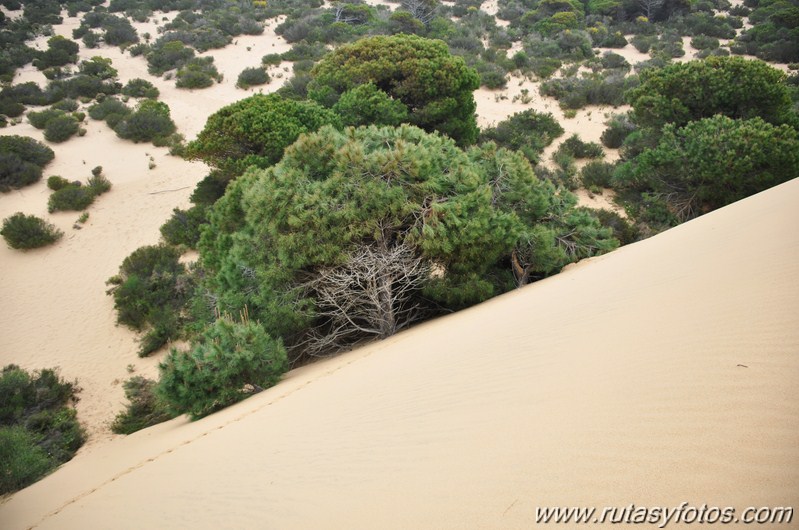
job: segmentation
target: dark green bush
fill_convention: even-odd
[[[35,436],[23,427],[17,426],[12,427],[2,426],[0,430],[0,494],[7,494],[21,489],[35,482],[44,476],[53,468],[53,464],[44,450],[37,445]]]
[[[137,78],[131,80],[122,88],[122,94],[131,97],[155,99],[159,98],[159,90],[150,82],[146,80]]]
[[[242,89],[246,89],[252,86],[267,84],[271,81],[270,77],[264,69],[260,67],[255,67],[251,68],[246,68],[239,74],[236,86]]]
[[[140,354],[146,355],[170,340],[178,338],[181,330],[180,314],[192,289],[192,284],[184,266],[179,262],[180,252],[173,247],[161,245],[140,247],[123,261],[119,275],[109,279],[108,283],[112,285],[108,292],[114,299],[118,322],[139,331],[148,330],[154,331],[142,342]]]
[[[530,162],[534,164],[538,162],[541,152],[556,138],[562,135],[564,130],[550,113],[542,114],[531,109],[515,114],[493,127],[485,129],[481,132],[480,142],[492,141],[501,147],[521,151]]]
[[[604,156],[604,152],[601,145],[591,142],[584,142],[575,134],[565,140],[559,147],[558,151],[566,153],[577,159],[594,158],[600,158]]]
[[[100,173],[94,173],[93,171],[93,176],[88,179],[87,183],[87,187],[95,197],[110,190],[112,186],[111,182],[104,176]]]
[[[164,103],[148,99],[142,101],[133,113],[123,118],[114,128],[119,137],[132,140],[137,143],[168,137],[175,132],[176,127],[170,116],[169,107]]]
[[[46,109],[42,111],[34,111],[27,113],[28,120],[36,129],[45,129],[48,123],[54,119],[67,115],[64,111],[56,109]]]
[[[39,180],[42,175],[42,168],[55,158],[52,149],[30,137],[11,135],[0,135],[0,191],[5,192],[31,184]]]
[[[41,247],[54,243],[63,236],[63,232],[59,230],[53,225],[40,218],[33,215],[28,215],[18,212],[4,220],[0,233],[5,239],[7,243],[11,248],[18,249],[28,249]]]
[[[598,218],[603,227],[607,227],[613,230],[613,237],[619,240],[621,245],[626,245],[639,240],[640,236],[639,230],[631,223],[617,213],[606,209],[593,210],[594,215]]]
[[[120,101],[111,97],[104,98],[102,102],[96,103],[88,108],[88,113],[91,118],[97,120],[105,120],[111,115],[125,116],[130,114],[132,112],[130,108]]]
[[[240,324],[228,318],[220,318],[205,330],[200,339],[189,352],[179,352],[174,349],[160,366],[159,393],[175,412],[189,414],[192,419],[197,419],[242,400],[254,393],[275,385],[288,368],[286,351],[281,342],[270,337],[259,324],[246,320]]]
[[[58,211],[80,211],[85,209],[94,202],[95,196],[92,190],[78,184],[72,183],[52,193],[48,200],[48,211],[52,213]]]
[[[175,414],[170,412],[167,406],[155,391],[156,382],[141,376],[135,376],[123,383],[125,395],[129,402],[125,410],[117,415],[110,429],[117,434],[129,434],[174,418]]]
[[[79,123],[77,119],[70,115],[62,115],[54,118],[48,121],[44,131],[44,135],[45,139],[51,142],[58,143],[64,142],[80,131]]]
[[[60,110],[66,112],[72,112],[77,111],[79,107],[79,103],[73,99],[67,98],[55,103],[50,107],[53,109]]]
[[[177,80],[176,85],[179,88],[186,88],[190,89],[201,88],[206,88],[212,86],[214,81],[221,82],[221,76],[213,63],[213,57],[200,57],[190,59],[186,64],[177,71],[176,76]]]
[[[627,114],[613,115],[610,120],[606,123],[607,127],[601,136],[601,140],[602,144],[609,148],[620,148],[626,137],[636,129],[636,127]]]
[[[184,245],[190,248],[196,248],[198,242],[200,237],[200,230],[201,226],[207,223],[207,215],[206,206],[196,205],[187,210],[183,210],[175,208],[172,216],[160,229],[162,236],[166,242],[172,245]]]
[[[602,161],[589,161],[582,169],[580,173],[580,178],[584,187],[589,189],[593,187],[607,188],[611,186],[611,182],[615,168],[614,164],[607,163]]]
[[[74,383],[65,382],[54,370],[47,369],[30,373],[14,365],[9,365],[3,368],[0,378],[0,494],[10,493],[31,484],[62,463],[70,460],[84,440],[84,432],[77,422],[74,409],[70,406],[76,399],[75,395],[79,390]]]
[[[54,175],[47,178],[47,187],[53,191],[57,191],[71,184],[69,180],[57,175]]]

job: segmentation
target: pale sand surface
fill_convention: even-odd
[[[182,418],[84,452],[55,474],[21,492],[0,507],[4,528],[404,528],[532,528],[536,506],[678,505],[682,502],[723,506],[799,506],[799,374],[797,308],[799,297],[799,180],[795,180],[661,234],[466,311],[431,322],[387,340],[289,374],[284,382],[238,405],[192,424]]]

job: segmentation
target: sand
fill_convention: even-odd
[[[512,529],[533,527],[536,506],[677,506],[682,503],[734,506],[799,506],[799,384],[797,301],[799,297],[798,179],[660,234],[461,313],[433,321],[384,341],[289,374],[284,382],[238,405],[194,423],[178,419],[81,454],[55,474],[21,492],[0,507],[4,528],[348,528]]]

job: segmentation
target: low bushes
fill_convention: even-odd
[[[162,245],[141,247],[128,256],[121,265],[119,274],[108,280],[111,287],[108,292],[114,299],[118,322],[138,331],[148,331],[148,335],[144,338],[139,352],[141,356],[147,355],[170,340],[178,337],[181,330],[180,314],[193,288],[185,266],[179,262],[180,252],[173,247]]]
[[[54,118],[47,122],[44,132],[45,139],[54,143],[61,143],[67,140],[79,132],[80,128],[78,120],[74,117],[70,115],[62,115]]]
[[[65,381],[52,368],[30,373],[14,365],[6,365],[0,376],[0,494],[7,494],[25,487],[39,479],[59,465],[71,459],[85,440],[85,434],[76,419],[75,411],[72,407],[79,389],[76,384]]]
[[[29,137],[11,135],[7,136],[0,136],[0,191],[5,192],[37,182],[42,177],[42,168],[48,164],[54,157],[54,153],[49,147]]]
[[[493,127],[482,130],[480,142],[492,141],[501,147],[521,151],[530,162],[534,164],[538,161],[541,152],[556,138],[562,135],[564,130],[550,113],[542,114],[531,109],[515,114]]]
[[[51,213],[57,211],[79,211],[84,209],[93,203],[96,197],[110,190],[112,185],[103,175],[98,173],[89,178],[85,187],[79,182],[68,182],[64,184],[65,179],[57,178],[62,180],[54,180],[53,183],[57,188],[48,200],[48,209]],[[51,184],[48,178],[48,186]]]
[[[114,128],[118,136],[124,139],[129,139],[137,143],[157,140],[167,138],[175,132],[176,127],[170,116],[169,107],[164,103],[148,99],[142,101],[134,112],[121,118]]]
[[[41,247],[54,243],[62,237],[64,234],[53,225],[40,218],[33,215],[28,215],[18,212],[4,220],[0,233],[5,239],[7,243],[11,248],[18,249],[28,249]]]
[[[157,87],[156,87],[149,81],[139,78],[135,78],[130,80],[122,89],[122,94],[131,97],[155,99],[159,97],[160,93]]]
[[[242,89],[247,89],[251,86],[263,85],[268,83],[272,80],[264,69],[260,67],[253,67],[251,68],[246,68],[239,74],[236,86]]]
[[[117,415],[110,429],[117,434],[130,434],[150,426],[166,421],[175,417],[161,397],[156,394],[156,382],[141,376],[135,376],[123,383],[125,395],[129,402],[125,410]]]
[[[565,153],[577,159],[583,159],[587,158],[591,159],[596,158],[600,158],[604,156],[604,152],[601,145],[591,142],[584,142],[575,134],[568,138],[559,146],[558,151]]]

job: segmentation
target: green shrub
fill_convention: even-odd
[[[521,151],[530,162],[534,164],[538,161],[541,152],[557,138],[563,134],[563,129],[551,113],[542,114],[530,109],[513,115],[495,126],[483,130],[480,137],[480,142],[492,141],[501,147]]]
[[[72,112],[76,111],[79,107],[79,103],[74,99],[67,98],[55,103],[51,107],[52,109],[61,110],[65,112]]]
[[[610,187],[615,168],[614,164],[607,163],[602,161],[589,161],[582,169],[580,173],[580,178],[584,187],[587,188],[595,187],[606,188]]]
[[[45,139],[51,142],[58,143],[64,142],[80,131],[79,122],[75,117],[68,115],[56,117],[47,122],[44,132]]]
[[[148,99],[142,101],[138,106],[135,112],[123,118],[114,128],[118,136],[124,139],[129,139],[135,142],[153,141],[157,138],[165,138],[175,133],[176,127],[170,116],[169,107],[164,103]]]
[[[246,398],[253,393],[275,385],[288,368],[286,352],[280,340],[276,340],[269,336],[260,325],[246,320],[238,324],[229,318],[220,318],[205,330],[200,339],[187,354],[173,350],[160,366],[160,379],[158,390],[174,411],[189,414],[192,419],[197,419]]]
[[[88,113],[91,118],[97,120],[106,120],[110,115],[125,116],[131,114],[132,110],[119,100],[109,97],[100,102],[93,105],[88,109]]]
[[[117,434],[129,434],[171,419],[175,417],[174,413],[170,412],[167,406],[155,391],[156,382],[141,376],[135,376],[123,383],[125,395],[129,402],[125,410],[117,415],[110,429]]]
[[[19,426],[11,427],[2,426],[0,430],[0,494],[8,494],[23,488],[37,481],[49,472],[53,467],[52,463],[45,451],[36,444],[36,437],[24,428]]]
[[[110,190],[112,186],[111,182],[104,176],[100,173],[97,173],[88,179],[87,183],[87,187],[95,197]]]
[[[20,188],[38,181],[42,175],[42,168],[30,162],[25,161],[17,155],[12,153],[4,153],[0,152],[0,191],[7,192],[11,190]]]
[[[162,236],[166,242],[172,245],[184,245],[190,248],[196,248],[200,235],[201,226],[207,223],[207,214],[205,206],[196,205],[187,210],[183,210],[175,208],[172,216],[160,229]]]
[[[65,116],[66,114],[64,111],[52,108],[50,109],[46,109],[42,111],[34,111],[27,113],[28,120],[36,129],[45,129],[49,122],[56,118]]]
[[[48,200],[48,211],[52,213],[58,211],[79,211],[83,210],[93,203],[95,196],[91,190],[81,185],[72,183],[51,194]]]
[[[601,145],[591,142],[584,142],[575,134],[565,140],[559,147],[558,151],[566,153],[577,159],[594,158],[600,158],[604,156],[604,152]]]
[[[619,148],[629,134],[636,130],[636,126],[630,119],[628,114],[613,115],[610,120],[606,122],[607,128],[603,132],[600,139],[603,145],[609,148]]]
[[[623,245],[629,244],[639,240],[640,236],[639,230],[632,224],[615,212],[604,209],[600,209],[593,212],[603,226],[612,229],[614,237]]]
[[[75,384],[64,381],[54,370],[46,369],[30,373],[14,365],[7,365],[0,376],[0,494],[10,493],[31,484],[62,463],[70,460],[84,440],[84,432],[76,420],[75,411],[70,405],[76,400],[75,395],[79,390]]]
[[[184,265],[179,262],[180,252],[173,247],[160,245],[140,247],[125,259],[120,268],[120,274],[108,280],[112,286],[107,293],[113,296],[118,322],[139,331],[151,330],[141,343],[140,354],[145,355],[154,351],[168,341],[176,338],[180,335],[181,327],[180,314],[193,287]]]
[[[131,80],[122,88],[122,94],[131,97],[157,99],[160,94],[158,88],[148,81],[140,78],[136,78]]]
[[[246,89],[252,86],[263,85],[268,83],[271,81],[270,77],[262,67],[254,67],[250,68],[246,68],[239,74],[236,86],[242,89]]]
[[[63,233],[51,224],[33,215],[28,215],[18,212],[4,220],[0,234],[3,236],[10,247],[16,249],[26,249],[42,247],[53,243],[62,237]]]
[[[191,59],[182,67],[177,71],[176,76],[177,80],[176,85],[179,88],[186,88],[190,89],[201,88],[206,88],[212,86],[214,81],[221,82],[221,76],[213,63],[213,57],[200,57]]]

